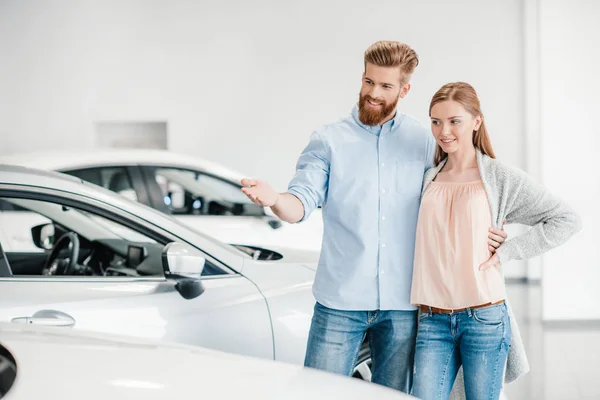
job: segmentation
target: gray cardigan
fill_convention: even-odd
[[[514,259],[520,260],[540,255],[564,243],[582,228],[580,218],[565,204],[540,185],[536,183],[521,170],[507,166],[477,150],[477,162],[482,181],[488,198],[492,217],[492,223],[495,228],[501,227],[504,219],[509,223],[518,223],[532,227],[524,233],[509,239],[498,248],[497,253],[502,264]],[[518,327],[507,298],[508,309],[512,331],[512,338],[506,367],[505,382],[509,383],[529,372],[529,365]],[[422,194],[445,164],[446,158],[437,166],[430,169],[425,173]],[[453,390],[452,398],[465,398],[463,382],[462,367]]]

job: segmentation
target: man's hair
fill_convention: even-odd
[[[365,52],[364,56],[365,70],[368,63],[383,67],[399,67],[402,73],[402,79],[401,84],[403,85],[407,83],[419,62],[417,53],[410,47],[403,43],[395,41],[378,41],[371,45]]]

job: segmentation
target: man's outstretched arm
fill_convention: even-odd
[[[261,180],[247,179],[243,179],[240,183],[244,186],[241,190],[248,198],[256,204],[265,207],[270,207],[274,214],[284,221],[290,223],[296,223],[303,219],[304,213],[304,207],[301,201],[294,195],[286,192],[282,193],[277,192],[266,182]]]
[[[261,180],[244,179],[240,182],[243,186],[242,191],[256,204],[269,207],[281,219],[289,223],[301,222],[310,216],[315,209],[324,204],[328,188],[331,153],[326,140],[320,133],[315,132],[299,158],[296,167],[296,172],[288,187],[288,192],[278,193],[266,182]]]

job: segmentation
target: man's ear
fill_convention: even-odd
[[[404,98],[408,93],[410,91],[411,85],[412,84],[408,83],[401,88],[400,93],[400,98]]]

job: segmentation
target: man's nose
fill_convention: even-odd
[[[382,90],[375,86],[376,87],[371,88],[369,95],[374,99],[380,100],[380,98]]]

